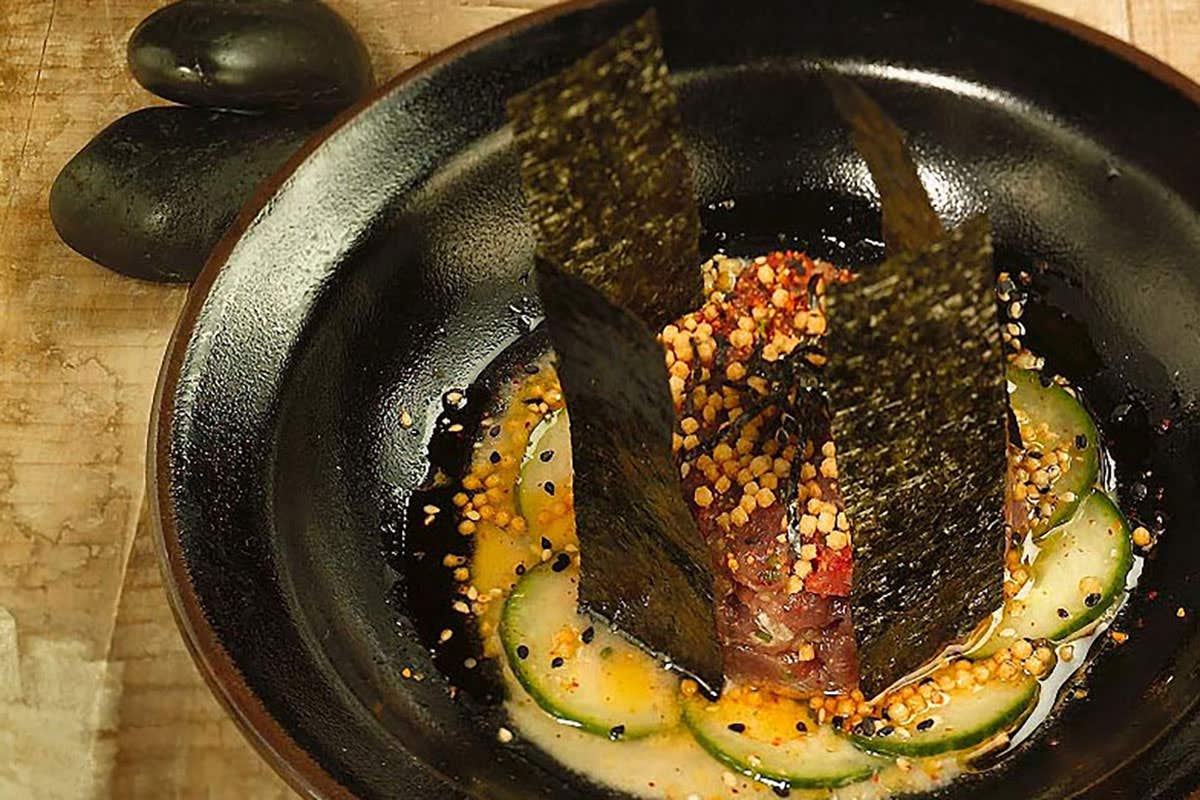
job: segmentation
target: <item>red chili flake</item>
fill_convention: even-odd
[[[852,570],[852,557],[851,548],[845,547],[838,550],[833,550],[822,545],[819,549],[813,572],[805,580],[805,590],[823,595],[848,596],[851,588]]]

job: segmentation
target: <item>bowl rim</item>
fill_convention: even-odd
[[[295,792],[315,800],[356,800],[356,796],[306,752],[257,699],[208,621],[190,579],[175,522],[176,513],[169,482],[176,391],[190,342],[208,296],[234,248],[270,200],[316,149],[360,114],[400,88],[417,81],[461,57],[520,32],[543,25],[559,17],[612,3],[616,0],[568,0],[526,14],[473,35],[438,52],[376,87],[370,94],[343,111],[305,142],[277,171],[257,188],[211,253],[189,291],[162,360],[154,398],[148,436],[147,482],[157,559],[171,611],[189,652],[206,684],[252,747]],[[1200,105],[1200,83],[1134,45],[1081,22],[1019,0],[975,0],[978,5],[991,6],[1059,30],[1123,60]]]

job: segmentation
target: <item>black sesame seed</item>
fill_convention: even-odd
[[[539,460],[544,463],[547,463],[553,459],[554,455],[554,450],[543,450],[539,455]]]
[[[615,741],[619,740],[625,733],[625,725],[617,725],[610,729],[609,735],[610,740]]]
[[[541,545],[542,549],[551,549],[552,545],[551,541],[546,537],[543,536],[541,539]]]
[[[1048,388],[1054,384],[1053,377],[1045,373],[1041,373],[1039,376],[1039,381],[1043,387]]]
[[[556,669],[562,667],[565,662],[562,657],[555,657],[551,662],[551,668]]]
[[[800,721],[795,724],[795,729],[799,732],[804,733],[808,733],[808,728],[805,722]]]
[[[1097,593],[1090,593],[1085,597],[1084,602],[1087,607],[1091,608],[1096,606],[1101,601],[1101,594]]]
[[[551,481],[546,481],[543,486],[546,493],[551,496],[555,496],[555,484]]]
[[[489,435],[494,438],[499,436],[502,430],[500,425],[493,425],[489,431]]]
[[[931,718],[922,721],[916,725],[917,730],[922,731],[926,731],[930,729],[934,726],[934,720]]]
[[[727,726],[730,731],[740,734],[745,732],[746,728],[744,723],[731,723]]]
[[[833,727],[840,730],[843,726],[845,722],[845,717],[841,716],[834,716],[831,720]]]
[[[1069,618],[1070,614],[1068,610],[1062,607],[1058,608],[1056,613],[1060,618],[1064,619]]]
[[[523,366],[524,371],[528,374],[533,375],[539,373],[539,366],[534,363],[528,363]]]
[[[524,660],[528,658],[529,654],[529,648],[523,644],[517,646],[516,652],[519,659]]]
[[[1087,448],[1088,444],[1088,437],[1084,434],[1077,434],[1075,438],[1075,445],[1077,449],[1082,450]]]
[[[858,735],[870,737],[874,735],[876,730],[874,718],[864,718],[859,724],[854,727],[853,732]]]
[[[554,572],[562,572],[570,565],[571,561],[570,556],[565,553],[559,553],[551,567]]]
[[[1039,451],[1029,451],[1028,456],[1035,460],[1041,460],[1044,454]]]
[[[498,451],[492,451],[489,457],[490,462],[494,464],[499,463],[501,457]]]
[[[886,737],[891,735],[894,731],[894,727],[889,725],[885,726],[878,731],[878,735],[882,737]]]
[[[515,568],[515,573],[519,576],[523,575],[526,571],[526,566],[522,563],[518,563]]]
[[[581,638],[584,644],[589,644],[593,641],[595,634],[595,630],[593,626],[590,626],[582,632]]]
[[[783,786],[776,786],[774,785],[771,787],[773,792],[777,797],[786,798],[790,797],[790,788]]]

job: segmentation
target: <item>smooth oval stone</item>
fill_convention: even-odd
[[[182,107],[165,107],[138,110],[109,125],[67,163],[52,185],[49,202],[52,222],[63,241],[77,252],[117,272],[146,280],[180,282],[195,278],[212,249],[262,181],[276,171],[314,131],[318,123],[296,115],[261,117]]]
[[[140,23],[128,41],[127,58],[132,74],[143,87],[161,97],[187,105],[245,110],[288,109],[314,109],[331,112],[347,106],[367,93],[374,84],[368,53],[356,33],[340,15],[316,0],[182,0],[158,10]]]

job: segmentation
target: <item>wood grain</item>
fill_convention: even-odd
[[[195,671],[166,606],[144,509],[144,458],[146,429],[158,367],[185,291],[122,279],[85,261],[59,242],[45,213],[48,189],[59,168],[101,128],[127,111],[158,102],[135,85],[124,70],[124,43],[133,26],[161,2],[144,0],[0,0],[0,362],[0,798],[277,798],[289,793],[228,720]],[[365,37],[380,77],[386,77],[475,32],[548,4],[543,0],[331,0]],[[1200,77],[1200,2],[1196,0],[1039,0],[1039,4],[1131,41],[1195,77]]]

